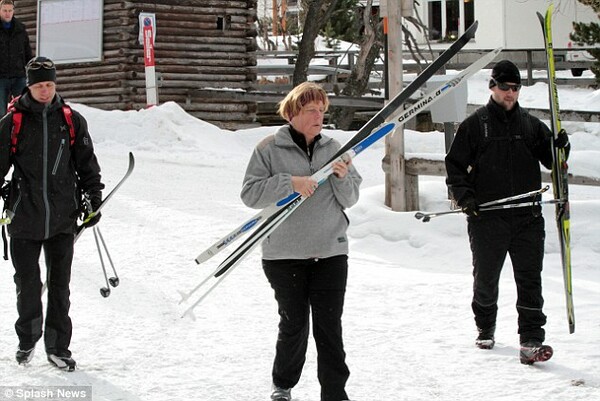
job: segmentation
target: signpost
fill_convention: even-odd
[[[144,48],[145,79],[146,85],[146,102],[148,107],[158,105],[158,91],[155,67],[154,48],[156,19],[154,13],[139,13],[140,29],[140,40],[143,44]]]

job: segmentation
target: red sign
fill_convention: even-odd
[[[154,52],[153,39],[153,28],[151,24],[146,24],[146,21],[144,21],[143,33],[144,43],[144,59],[146,67],[155,66]]]

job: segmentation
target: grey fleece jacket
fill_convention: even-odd
[[[333,175],[319,187],[313,196],[306,201],[262,243],[263,259],[269,260],[323,258],[348,254],[348,243],[346,233],[349,222],[343,210],[355,204],[359,197],[359,189],[362,179],[354,167],[350,166],[348,174],[341,179]],[[267,137],[258,144],[248,164],[241,193],[241,198],[245,205],[256,209],[264,208],[294,192],[291,180],[291,176],[310,176],[323,166],[337,151],[341,146],[336,140],[321,134],[321,139],[315,143],[311,162],[306,153],[293,141],[288,126],[283,126],[273,135]]]

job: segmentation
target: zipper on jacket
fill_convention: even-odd
[[[53,168],[52,173],[53,176],[56,175],[56,174],[61,158],[64,148],[65,144],[65,140],[64,137],[61,141],[57,155],[55,163]]]
[[[312,150],[312,153],[311,151],[311,147],[309,146],[308,145],[306,154],[308,158],[309,166],[309,167],[311,174],[314,174],[316,171],[314,167],[313,162],[314,155],[316,152],[317,151],[313,148],[319,145],[317,144],[319,143],[314,143]]]
[[[13,206],[12,212],[16,215],[17,209],[20,203],[22,198],[22,194],[20,186],[20,184],[17,184],[17,187],[18,195],[14,205]]]
[[[44,239],[49,238],[50,230],[50,206],[48,196],[48,143],[49,139],[47,114],[49,105],[46,104],[42,113],[43,139],[43,157],[42,194],[45,207]]]

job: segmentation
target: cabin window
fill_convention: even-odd
[[[231,16],[229,15],[224,15],[226,16],[221,16],[217,17],[217,30],[229,30],[231,27]]]
[[[428,3],[428,14],[430,31],[429,32],[429,40],[444,40],[453,41],[474,22],[474,6],[475,0],[430,0]]]

